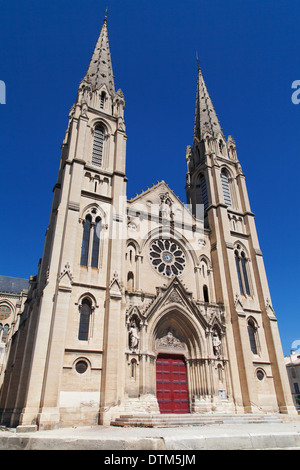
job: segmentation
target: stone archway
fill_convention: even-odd
[[[202,357],[205,347],[205,343],[199,327],[189,315],[181,306],[176,306],[158,316],[152,330],[152,349],[156,357],[154,374],[155,382],[155,393],[159,408],[160,413],[188,413],[193,411],[193,398],[195,385],[195,377],[191,368],[191,362]]]

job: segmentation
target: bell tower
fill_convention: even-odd
[[[122,373],[120,369],[120,357],[124,335],[119,331],[125,322],[121,291],[123,236],[123,224],[126,219],[126,187],[127,179],[125,174],[126,136],[124,118],[125,100],[121,90],[115,91],[115,86],[108,38],[107,21],[105,17],[87,72],[80,83],[76,101],[69,113],[69,120],[62,146],[57,182],[54,188],[51,213],[38,275],[35,280],[21,324],[22,336],[15,346],[19,358],[17,366],[7,373],[15,377],[5,384],[5,403],[1,405],[3,422],[13,426],[35,424],[44,429],[51,428],[61,423],[71,424],[78,409],[83,422],[94,420],[104,422],[103,411],[118,403],[123,392]],[[82,371],[86,372],[84,382],[81,377]],[[73,412],[68,411],[71,405]]]
[[[280,412],[294,411],[287,379],[275,313],[273,309],[261,250],[259,244],[254,217],[249,201],[244,174],[237,156],[236,144],[232,136],[225,138],[202,74],[198,66],[198,76],[193,145],[186,148],[187,169],[186,186],[187,200],[196,216],[197,203],[204,205],[204,223],[210,234],[211,256],[217,302],[224,303],[226,310],[226,321],[228,349],[230,358],[236,405],[242,405],[245,411],[253,412],[260,401],[260,367],[268,370],[270,390],[274,390]]]

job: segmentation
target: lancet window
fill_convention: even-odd
[[[248,325],[247,326],[250,344],[250,347],[253,354],[258,354],[257,337],[257,328],[256,324],[253,319],[249,319],[248,321]]]
[[[81,260],[80,262],[81,266],[90,266],[98,269],[99,263],[100,242],[101,224],[101,218],[97,217],[94,221],[89,213],[83,222],[83,231],[81,253]]]
[[[90,299],[84,298],[80,306],[80,315],[79,324],[78,335],[78,339],[83,341],[87,341],[89,338],[90,320],[92,311]]]
[[[236,267],[239,285],[241,295],[251,295],[249,278],[248,271],[248,260],[245,254],[246,253],[239,248],[235,250],[235,257]]]

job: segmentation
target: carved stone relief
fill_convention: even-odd
[[[174,349],[185,349],[184,346],[184,345],[179,339],[175,337],[171,331],[169,330],[167,334],[158,340],[157,345],[159,348]]]

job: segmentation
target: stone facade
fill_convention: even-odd
[[[175,413],[184,404],[190,413],[217,412],[295,412],[286,373],[276,319],[273,309],[254,220],[248,199],[245,178],[238,160],[234,138],[225,139],[211,101],[200,68],[198,75],[196,113],[193,144],[186,151],[187,171],[186,188],[188,205],[183,204],[163,180],[129,201],[126,196],[126,132],[124,118],[125,99],[121,90],[115,90],[107,30],[105,19],[88,71],[80,84],[77,98],[69,114],[69,123],[63,143],[61,159],[42,259],[36,279],[31,283],[28,302],[21,317],[19,331],[15,334],[1,395],[1,423],[11,426],[36,425],[41,429],[82,424],[108,424],[122,412],[160,413],[165,402]],[[171,373],[179,379],[163,380],[162,399],[157,398],[157,357],[171,358],[176,368],[176,357],[181,368]],[[162,368],[167,377],[171,370]],[[184,387],[187,398],[182,399]]]

